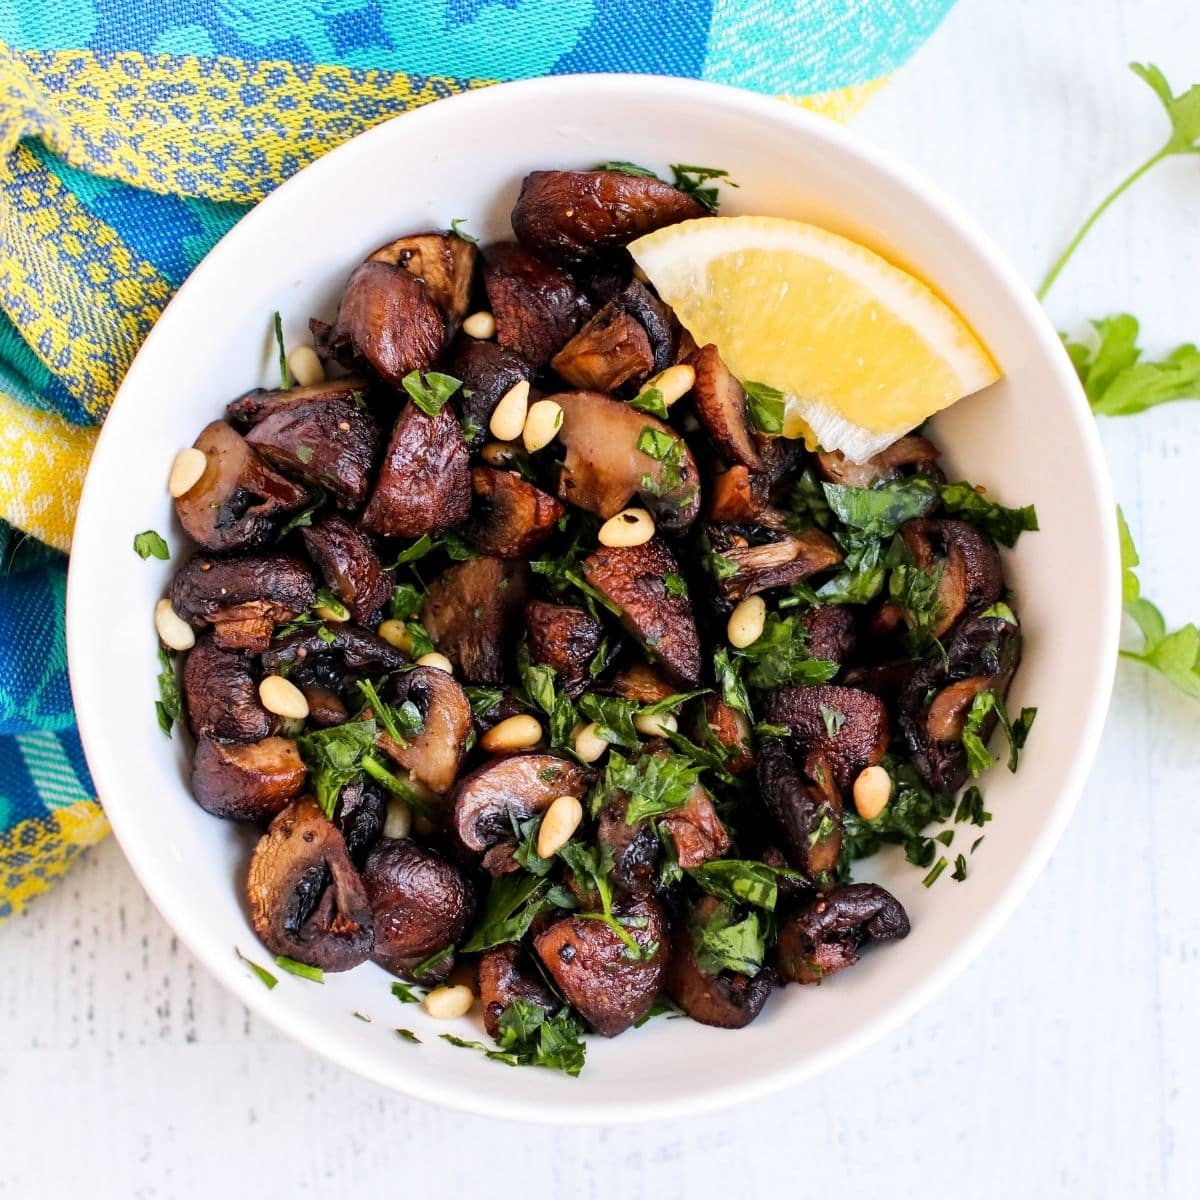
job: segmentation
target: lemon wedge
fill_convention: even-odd
[[[863,245],[808,223],[779,218],[746,216],[689,220],[645,235],[628,246],[633,258],[699,345],[714,343],[727,366],[739,379],[765,383],[785,396],[784,432],[860,462],[879,452],[934,413],[997,380],[999,369],[966,322],[927,285]]]

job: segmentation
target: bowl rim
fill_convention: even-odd
[[[722,1083],[696,1092],[683,1101],[635,1097],[619,1102],[589,1100],[582,1088],[573,1104],[515,1097],[499,1119],[486,1094],[476,1096],[455,1081],[443,1082],[435,1071],[414,1072],[401,1082],[370,1060],[314,1041],[286,1007],[266,1003],[267,991],[231,954],[216,956],[205,947],[204,923],[184,899],[164,885],[151,857],[137,850],[137,837],[125,838],[135,818],[119,801],[105,812],[133,872],[157,909],[194,955],[235,997],[286,1035],[330,1061],[385,1088],[448,1108],[497,1119],[573,1125],[615,1124],[698,1115],[759,1098],[809,1079],[885,1037],[926,1005],[979,955],[1014,911],[1044,867],[1070,820],[1097,752],[1115,677],[1121,617],[1118,537],[1114,519],[1095,548],[1112,583],[1097,598],[1102,636],[1097,652],[1097,680],[1084,726],[1059,794],[1049,804],[1040,830],[1006,885],[967,935],[895,1004],[831,1046],[794,1063],[781,1056],[779,1066],[752,1079]],[[710,82],[659,75],[589,73],[506,82],[458,94],[389,119],[350,138],[283,182],[229,229],[190,274],[164,309],[164,315],[181,295],[203,288],[215,250],[230,251],[272,218],[278,195],[292,196],[305,179],[340,169],[344,160],[394,136],[394,122],[442,121],[449,109],[465,121],[503,94],[524,93],[547,102],[566,94],[615,90],[647,100],[682,101],[763,118],[775,126],[790,124],[813,141],[858,158],[891,180],[973,245],[989,271],[1014,302],[1032,337],[1048,352],[1057,387],[1073,399],[1094,500],[1111,511],[1116,507],[1102,447],[1085,395],[1055,329],[1030,288],[987,234],[953,201],[894,156],[832,120],[780,99]],[[68,576],[66,606],[68,665],[73,692],[81,692],[79,667],[94,633],[87,625],[87,577],[74,554]],[[100,748],[100,734],[90,730],[90,714],[81,707],[77,712],[79,734],[98,795],[118,796],[128,781]],[[76,528],[85,532],[94,518],[97,469],[118,447],[107,420],[101,428],[80,499]],[[109,412],[115,410],[138,368],[143,348],[160,336],[161,314],[128,370]]]

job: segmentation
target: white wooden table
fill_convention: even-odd
[[[1200,708],[1133,665],[1122,669],[1104,746],[1081,807],[1048,869],[990,950],[915,1021],[856,1060],[803,1087],[718,1116],[633,1129],[550,1131],[455,1115],[405,1101],[333,1068],[246,1014],[179,945],[137,885],[113,841],[95,849],[62,886],[0,932],[0,1195],[18,1197],[313,1196],[407,1194],[602,1197],[825,1195],[881,1197],[1194,1197],[1200,1194],[1200,972],[1196,850],[1200,843]],[[1164,120],[1150,92],[1124,69],[1131,58],[1158,61],[1177,88],[1200,77],[1200,6],[1191,0],[963,0],[942,30],[857,122],[861,133],[908,159],[972,211],[1035,282],[1088,206],[1164,138]],[[1126,307],[1141,317],[1149,350],[1200,337],[1200,158],[1166,164],[1105,219],[1049,304],[1061,327]],[[1200,618],[1196,510],[1200,404],[1103,424],[1117,490],[1142,550],[1144,586],[1175,622]]]

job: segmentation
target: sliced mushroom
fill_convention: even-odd
[[[216,816],[241,820],[265,820],[273,816],[301,793],[308,772],[297,750],[295,742],[281,737],[269,737],[254,743],[226,743],[204,736],[197,743],[191,778],[193,795],[202,808]]]
[[[288,621],[311,608],[315,597],[314,581],[308,566],[295,555],[277,553],[220,559],[201,554],[193,557],[175,574],[170,591],[171,606],[178,615],[196,627],[212,624],[216,643],[227,649],[265,650],[269,644],[274,625]]]
[[[751,725],[747,715],[713,694],[705,697],[699,723],[698,735],[701,744],[714,740],[726,753],[724,768],[735,775],[744,773],[752,768],[755,760],[751,744]]]
[[[572,387],[603,392],[615,391],[627,383],[638,384],[645,380],[654,368],[655,357],[647,332],[635,316],[622,310],[610,302],[598,311],[554,356],[549,365]]]
[[[379,429],[367,408],[346,398],[325,396],[305,402],[299,401],[261,418],[247,433],[246,440],[266,460],[277,468],[314,486],[325,488],[341,507],[357,508],[366,497],[370,482],[370,473],[379,446]]]
[[[558,438],[566,450],[558,491],[560,499],[607,519],[628,506],[638,494],[662,531],[680,532],[692,524],[700,508],[699,476],[694,458],[682,438],[661,421],[596,391],[558,394],[555,398],[564,411]],[[647,429],[645,445],[656,440],[668,447],[665,459],[655,459],[637,448]]]
[[[672,841],[678,866],[690,870],[727,853],[731,845],[728,833],[718,814],[708,790],[698,784],[690,793],[686,802],[682,807],[671,811],[661,817],[658,823],[660,830]]]
[[[811,528],[797,534],[760,528],[759,532],[770,535],[770,539],[755,544],[737,527],[710,524],[705,528],[714,550],[736,567],[736,572],[719,580],[717,586],[722,598],[735,602],[748,596],[775,588],[791,586],[815,574],[832,568],[842,561],[843,553],[832,539],[819,529]]]
[[[368,852],[381,835],[387,816],[387,801],[383,792],[371,781],[360,777],[341,789],[334,811],[333,821],[342,834],[352,861],[361,869]]]
[[[841,851],[843,802],[826,759],[817,754],[810,754],[800,769],[786,741],[776,738],[764,738],[758,747],[757,774],[761,798],[777,824],[790,865],[810,879],[824,878],[835,869]]]
[[[811,657],[839,663],[845,662],[853,651],[856,640],[854,618],[846,607],[833,604],[820,604],[806,610],[799,620],[807,636],[806,649]]]
[[[207,456],[204,473],[195,485],[175,501],[175,510],[185,531],[199,546],[211,551],[228,551],[259,546],[273,535],[284,515],[302,506],[308,498],[307,489],[272,470],[228,423],[215,420],[203,430],[193,445]]]
[[[397,706],[411,700],[420,712],[424,723],[421,732],[411,736],[401,745],[385,734],[380,735],[380,746],[420,784],[439,794],[447,793],[453,785],[466,752],[467,739],[472,727],[471,705],[459,684],[446,672],[434,667],[418,667],[394,677],[390,683],[388,699]]]
[[[443,981],[453,968],[453,955],[449,955],[416,977],[414,969],[432,956],[451,947],[461,938],[471,914],[471,899],[467,884],[459,870],[441,855],[406,838],[380,840],[368,855],[361,874],[370,903],[374,927],[372,960],[393,974],[427,984]]]
[[[362,378],[353,375],[305,386],[295,386],[287,390],[256,388],[238,397],[226,406],[226,420],[240,430],[244,430],[271,416],[313,403],[340,400],[359,407],[369,389],[369,384]]]
[[[653,355],[652,369],[656,374],[676,361],[676,352],[680,334],[680,326],[670,308],[666,305],[637,279],[630,279],[619,293],[612,297],[612,303],[620,310],[636,318],[648,336]]]
[[[511,652],[525,598],[528,573],[524,563],[481,556],[449,567],[429,588],[421,612],[421,621],[439,651],[447,656],[466,680],[473,683],[497,683],[502,681],[504,662]]]
[[[252,660],[246,653],[222,649],[209,634],[200,638],[184,660],[182,684],[189,725],[195,738],[212,738],[240,742],[259,742],[276,731],[279,721],[260,704]]]
[[[903,474],[906,467],[912,467],[916,473],[928,474],[935,470],[939,452],[928,440],[917,435],[908,435],[862,463],[851,462],[840,451],[818,452],[815,457],[820,475],[830,482],[860,488],[868,488],[879,482],[892,480]]]
[[[653,667],[644,662],[635,662],[617,674],[612,681],[612,689],[615,694],[625,699],[634,700],[643,705],[652,705],[676,693],[677,688]]]
[[[469,311],[473,274],[477,253],[476,246],[453,233],[436,231],[399,238],[381,247],[368,257],[368,262],[382,262],[403,269],[424,282],[430,297],[448,317],[460,323]]]
[[[939,520],[922,519],[908,522],[901,530],[901,536],[915,564],[924,571],[931,571],[943,563],[936,593],[940,615],[930,634],[939,639],[966,614],[984,609],[999,599],[1004,587],[1003,572],[998,550],[989,538],[965,522],[947,519]]]
[[[702,970],[696,960],[693,935],[690,926],[676,931],[672,939],[672,950],[664,980],[665,990],[674,1002],[695,1021],[712,1027],[733,1029],[745,1027],[760,1013],[775,986],[774,973],[767,967],[752,977],[727,971],[714,975]],[[695,904],[694,921],[703,926],[720,906],[716,897],[704,896]]]
[[[333,666],[332,675],[340,679],[346,672],[375,676],[397,671],[409,661],[403,653],[372,632],[349,623],[331,623],[325,630],[324,636],[314,628],[302,629],[277,642],[262,655],[262,668],[266,673],[287,673],[296,665],[311,666],[325,659]]]
[[[613,860],[612,877],[615,886],[628,896],[647,895],[654,890],[659,864],[662,858],[663,846],[651,821],[643,820],[631,824],[627,820],[628,797],[621,793],[604,806],[598,818],[596,837],[598,845],[610,852]]]
[[[692,396],[696,412],[720,453],[730,462],[740,464],[753,471],[761,471],[763,464],[749,424],[745,392],[740,383],[724,364],[715,345],[707,344],[694,354],[691,361],[696,376]]]
[[[399,389],[404,377],[412,371],[429,369],[442,354],[446,336],[445,320],[424,282],[403,268],[379,261],[365,261],[354,270],[344,290],[335,323],[329,330],[317,323],[312,326],[319,351],[349,366],[363,360],[387,383]]]
[[[545,985],[526,967],[521,947],[510,942],[487,950],[480,956],[478,964],[478,981],[485,1028],[490,1036],[497,1038],[500,1032],[500,1018],[515,999],[530,1002],[552,1014],[560,1008],[559,1002]]]
[[[462,388],[456,399],[464,422],[472,422],[477,431],[469,442],[474,450],[486,440],[492,415],[502,397],[521,381],[532,382],[536,373],[534,368],[517,354],[502,347],[493,341],[478,341],[468,338],[461,338],[449,373],[462,381]]]
[[[526,603],[524,615],[525,626],[531,661],[535,664],[549,665],[553,668],[562,687],[570,694],[577,694],[590,678],[590,668],[603,640],[603,631],[598,622],[583,608],[535,599]]]
[[[305,546],[332,592],[349,610],[354,621],[371,625],[392,594],[394,583],[391,575],[384,571],[370,538],[339,516],[330,515],[303,529],[301,533]]]
[[[498,343],[502,348],[513,351],[536,368],[542,367],[566,343],[589,314],[589,303],[569,275],[535,258],[515,243],[498,243],[485,248],[483,278],[491,310],[496,321]]]
[[[977,694],[990,689],[1002,700],[1021,658],[1021,636],[1018,626],[1001,616],[967,618],[961,622],[945,647],[945,653],[935,652],[911,673],[898,696],[899,725],[908,745],[915,770],[932,789],[942,792],[955,792],[966,780],[968,772],[967,756],[961,741],[965,719]],[[998,720],[994,709],[983,721],[978,735],[986,742]]]
[[[364,529],[383,536],[411,538],[438,533],[462,523],[468,515],[471,501],[471,482],[467,448],[462,432],[450,406],[446,405],[432,418],[411,402],[404,407],[393,431],[374,489],[361,521]]]
[[[624,929],[641,950],[635,957],[622,939],[607,923],[580,916],[567,916],[553,923],[534,939],[534,949],[568,1002],[577,1010],[597,1033],[612,1038],[637,1022],[650,1011],[660,991],[668,955],[666,918],[660,906],[647,896],[631,901],[616,918],[625,918]]]
[[[257,935],[269,951],[331,972],[349,970],[367,959],[373,940],[371,911],[363,883],[351,861],[341,833],[327,820],[312,798],[304,797],[280,811],[256,846],[250,862],[247,887],[252,922]]]
[[[763,472],[754,472],[739,464],[712,475],[707,498],[706,517],[709,522],[740,524],[756,522],[769,504],[770,481]]]
[[[781,927],[777,949],[778,967],[787,979],[804,984],[819,983],[832,974],[856,963],[864,943],[905,938],[911,928],[903,906],[886,890],[874,884],[851,884],[833,888],[820,895]]]
[[[503,558],[528,558],[537,545],[554,532],[557,522],[566,510],[560,502],[524,479],[516,472],[475,466],[471,471],[472,488],[477,499],[477,507],[466,529],[467,536],[483,554]]]
[[[294,673],[291,680],[303,693],[309,708],[309,723],[319,728],[326,728],[345,723],[349,718],[349,712],[344,702],[335,690],[319,682],[304,677],[307,672],[299,671]]]
[[[697,684],[700,676],[700,642],[690,603],[686,597],[674,594],[666,586],[666,576],[678,574],[678,564],[661,539],[654,538],[636,547],[600,547],[583,561],[585,579],[619,609],[621,621],[648,654],[652,656],[673,679],[688,685]]]
[[[513,825],[545,810],[558,796],[569,795],[582,799],[591,783],[592,773],[572,760],[546,753],[522,753],[491,760],[463,779],[454,794],[452,823],[462,845],[474,853],[482,853],[497,844],[514,840]]]
[[[890,725],[886,707],[877,696],[864,690],[833,684],[778,688],[768,694],[766,705],[766,721],[787,727],[805,754],[816,754],[829,763],[837,789],[847,791],[862,768],[878,763],[887,751],[890,735]]]
[[[604,251],[620,249],[642,234],[688,219],[708,216],[707,210],[696,199],[656,178],[610,171],[551,171],[535,171],[526,176],[512,216],[512,226],[520,243],[537,256],[562,265],[574,265]]]

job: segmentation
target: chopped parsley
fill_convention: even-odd
[[[696,199],[709,213],[714,214],[718,211],[719,203],[717,186],[705,186],[714,181],[719,181],[731,187],[739,187],[728,177],[729,171],[708,167],[684,164],[670,164],[673,186]]]
[[[742,385],[746,395],[747,410],[753,424],[760,432],[770,435],[778,435],[782,433],[784,420],[784,392],[765,384],[753,381],[745,381]]]
[[[354,721],[324,729],[310,731],[296,740],[297,748],[309,771],[309,783],[317,803],[327,818],[332,819],[341,790],[365,769],[364,759],[374,747],[377,731],[376,721]]]
[[[281,313],[276,310],[273,315],[273,330],[277,347],[280,376],[280,389],[286,391],[292,389],[292,380],[287,360],[287,356],[283,339]]]
[[[243,962],[268,990],[274,989],[278,982],[278,978],[265,968],[247,957],[235,946],[235,953],[239,960]]]
[[[657,387],[645,387],[638,394],[627,402],[630,407],[663,420],[667,418],[668,412],[663,393]]]
[[[693,916],[691,928],[695,958],[701,971],[713,975],[728,971],[749,976],[756,975],[762,968],[766,952],[763,930],[758,914],[754,911],[738,920],[736,905],[724,900],[705,923],[701,923]]]
[[[463,228],[466,218],[454,218],[451,222],[451,233],[464,241],[473,244],[478,244],[479,239],[468,232]]]
[[[276,965],[282,969],[296,976],[318,983],[324,983],[324,973],[321,968],[295,960],[283,955],[277,955],[275,961]]]
[[[401,384],[414,403],[427,415],[433,417],[438,415],[444,406],[462,385],[460,380],[449,375],[437,372],[422,372],[415,370],[403,377]]]
[[[147,530],[135,535],[133,542],[133,548],[142,560],[152,557],[165,561],[169,559],[169,548],[164,538],[154,530]]]
[[[173,662],[174,652],[167,649],[160,643],[158,650],[158,656],[161,669],[157,677],[159,699],[154,703],[158,725],[169,738],[174,724],[182,718],[183,704],[181,690],[174,669]]]

